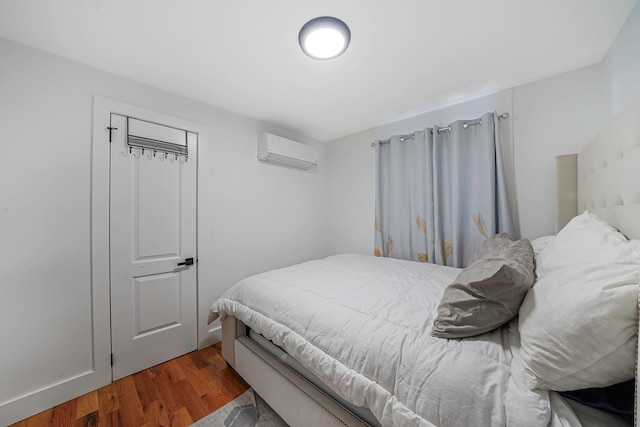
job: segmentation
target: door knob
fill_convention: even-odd
[[[177,264],[179,266],[190,266],[194,264],[194,259],[192,258],[186,258],[184,261]]]

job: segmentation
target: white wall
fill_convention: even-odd
[[[477,99],[381,126],[326,143],[325,153],[326,159],[326,190],[329,209],[326,215],[327,250],[329,254],[346,253],[356,253],[371,254],[373,250],[374,224],[374,150],[370,144],[377,139],[386,139],[392,135],[409,133],[435,125],[442,126],[459,119],[474,119],[489,111],[505,112],[511,109],[511,95],[510,90]],[[508,131],[504,136],[505,144],[510,145]]]
[[[602,63],[524,85],[513,89],[513,115],[516,181],[519,205],[519,214],[522,237],[533,238],[555,233],[555,156],[563,154],[576,153],[589,142],[606,122],[608,111],[604,87],[604,75]]]
[[[329,253],[353,252],[370,254],[373,246],[374,188],[374,154],[370,144],[376,139],[385,139],[392,135],[407,133],[433,125],[444,125],[456,120],[477,117],[488,111],[511,112],[511,118],[502,121],[504,146],[513,145],[513,163],[515,178],[515,190],[510,194],[513,207],[518,213],[520,233],[523,237],[532,238],[555,233],[555,155],[577,152],[600,128],[607,118],[603,66],[599,64],[540,81],[375,128],[327,143],[325,152],[327,167],[327,191],[328,205],[332,207],[327,214],[327,249]]]
[[[193,101],[58,57],[0,39],[0,129],[2,133],[0,180],[0,322],[0,340],[3,350],[0,355],[0,425],[4,425],[2,405],[12,399],[69,379],[91,368],[91,309],[90,218],[92,97],[99,95],[206,125],[208,140],[208,199],[198,201],[209,205],[209,230],[199,230],[198,239],[209,239],[210,257],[199,261],[210,266],[211,276],[199,284],[199,297],[206,307],[235,281],[250,274],[322,256],[325,252],[324,242],[323,157],[317,170],[308,172],[261,164],[255,159],[258,133],[267,130],[323,148],[317,142],[256,121]]]
[[[603,61],[605,68],[607,89],[610,100],[610,116],[612,117],[626,105],[640,90],[640,1],[634,8]]]

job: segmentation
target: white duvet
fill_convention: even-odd
[[[279,346],[351,403],[368,408],[383,426],[514,426],[581,425],[572,413],[555,393],[528,390],[525,386],[519,362],[519,339],[516,322],[478,337],[456,340],[441,339],[429,335],[438,304],[446,286],[456,277],[460,270],[436,265],[359,255],[341,255],[268,272],[245,279],[235,285],[213,304],[211,311],[214,316],[232,315]],[[563,410],[551,411],[551,399]]]

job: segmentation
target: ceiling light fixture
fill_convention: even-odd
[[[351,34],[347,25],[341,20],[334,17],[324,16],[309,20],[301,29],[299,35],[299,43],[304,53],[312,58],[321,60],[332,59],[342,54],[347,48],[350,42]]]

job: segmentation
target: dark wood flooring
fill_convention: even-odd
[[[248,386],[236,372],[227,365],[221,354],[221,347],[219,343],[213,346],[193,352],[127,377],[94,391],[62,404],[17,423],[10,427],[42,427],[46,426],[65,427],[96,426],[149,427],[188,426],[234,399],[247,390]]]

